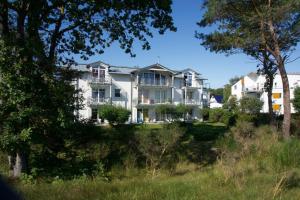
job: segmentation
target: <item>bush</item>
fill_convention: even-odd
[[[122,124],[126,122],[129,119],[130,113],[131,112],[126,109],[121,107],[110,105],[104,105],[100,106],[98,111],[99,115],[100,118],[105,119],[109,122],[109,124],[113,125],[114,124]]]
[[[175,112],[175,108],[171,105],[158,105],[155,109],[156,114],[162,115],[163,117],[163,119],[168,119],[168,116],[173,116]]]
[[[200,112],[204,121],[208,121],[209,120],[209,116],[210,110],[209,108],[204,108],[200,110]]]
[[[148,168],[152,171],[152,175],[155,175],[156,171],[164,164],[167,166],[173,166],[177,163],[174,163],[174,157],[176,155],[174,150],[178,147],[180,138],[182,137],[185,132],[185,130],[181,127],[179,123],[173,123],[171,124],[165,124],[162,129],[155,130],[153,129],[142,129],[136,132],[136,136],[138,143],[138,149],[143,155],[146,159],[146,163]]]
[[[225,109],[219,108],[213,108],[215,109],[210,109],[209,112],[209,121],[212,122],[220,122],[222,117],[223,116],[225,111],[223,110]]]
[[[190,112],[191,112],[192,108],[187,106],[183,104],[180,104],[176,106],[175,109],[175,118],[177,119],[181,118],[185,119],[187,114]]]
[[[224,123],[227,126],[233,126],[236,122],[236,114],[227,110],[224,110],[224,112],[220,119],[220,122]]]
[[[262,110],[263,102],[261,100],[255,97],[249,96],[244,96],[240,101],[240,107],[242,112],[252,114],[256,114],[260,113],[261,108]]]
[[[231,129],[231,131],[235,137],[236,138],[250,138],[254,136],[255,132],[255,128],[253,124],[253,123],[245,121],[237,121],[236,126]]]
[[[300,110],[300,87],[296,87],[298,88],[295,88],[294,93],[294,98],[292,102],[295,109],[299,114]]]

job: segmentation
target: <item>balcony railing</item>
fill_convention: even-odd
[[[90,84],[111,84],[111,78],[109,77],[99,77],[101,78],[92,77],[89,81]]]
[[[107,97],[105,98],[92,98],[88,99],[88,105],[101,105],[106,104],[111,102],[111,98]]]
[[[171,99],[159,99],[161,100],[157,99],[149,99],[142,101],[142,99],[139,99],[138,102],[138,104],[154,105],[163,104],[171,104]]]
[[[171,80],[167,79],[163,80],[155,79],[148,79],[142,78],[138,81],[137,85],[144,86],[158,86],[171,87],[172,85],[172,84]]]
[[[252,92],[258,93],[263,92],[263,88],[251,87],[244,87],[242,90],[243,92],[248,93],[254,93]]]
[[[183,102],[187,105],[201,105],[201,101],[199,100],[192,99],[188,99]]]

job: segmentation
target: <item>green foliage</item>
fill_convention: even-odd
[[[299,140],[294,139],[292,140],[283,142],[282,144],[277,146],[273,147],[273,156],[275,167],[280,170],[283,170],[289,168],[289,169],[294,168],[296,168],[300,166],[300,160],[299,156],[300,152],[300,144]]]
[[[295,109],[299,114],[300,112],[300,87],[298,87],[294,89],[294,94],[293,105]]]
[[[163,105],[159,105],[155,107],[155,111],[156,113],[157,114],[162,116],[164,120],[169,118],[167,117],[169,116],[174,117],[175,115],[175,109],[173,105],[167,105],[161,104]]]
[[[220,122],[224,123],[227,126],[233,126],[235,124],[237,116],[236,114],[228,110],[224,110],[224,112],[221,118],[220,117]]]
[[[236,97],[232,96],[223,104],[223,108],[225,109],[229,109],[228,110],[233,112],[237,112],[238,108],[238,102]]]
[[[223,115],[225,111],[223,110],[225,109],[219,108],[213,108],[215,109],[210,109],[209,112],[209,121],[212,122],[220,122]]]
[[[130,111],[122,107],[111,105],[101,105],[103,106],[99,106],[98,110],[99,116],[101,119],[106,119],[111,125],[116,124],[122,124],[128,121],[130,115]]]
[[[247,96],[243,96],[240,101],[240,108],[242,112],[252,114],[256,114],[260,113],[261,108],[262,110],[263,102],[261,100],[255,97]]]
[[[176,104],[175,111],[175,118],[181,118],[185,119],[187,114],[191,112],[192,110],[192,108],[186,105],[182,104],[178,104],[177,106]]]
[[[203,108],[200,110],[200,114],[202,115],[204,121],[210,120],[209,119],[210,108],[206,107],[207,108]]]
[[[173,123],[171,124],[165,124],[162,129],[156,130],[151,130],[143,129],[136,132],[136,136],[138,143],[138,149],[143,155],[146,159],[147,167],[152,171],[152,175],[155,175],[156,171],[165,163],[169,166],[169,164],[174,164],[173,160],[175,155],[174,150],[178,147],[180,139],[186,131],[177,123]]]
[[[209,91],[210,95],[213,96],[218,95],[223,96],[223,92],[224,88],[215,88],[217,89],[210,88]]]

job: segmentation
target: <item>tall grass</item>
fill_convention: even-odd
[[[24,195],[25,199],[45,199],[49,200],[56,199],[72,199],[76,200],[85,199],[105,199],[110,200],[133,199],[152,200],[156,199],[165,200],[181,200],[206,199],[210,200],[221,199],[271,199],[296,200],[300,199],[300,141],[294,138],[289,141],[282,141],[274,128],[267,126],[256,128],[250,123],[246,122],[241,122],[222,137],[217,140],[212,147],[218,156],[215,163],[205,166],[185,160],[178,163],[174,172],[170,173],[165,169],[160,170],[158,174],[154,178],[143,169],[115,167],[110,173],[112,178],[109,181],[100,177],[96,177],[92,179],[86,177],[82,177],[72,180],[65,181],[57,180],[48,183],[41,181],[34,184],[30,183],[20,183],[16,185],[19,191]]]

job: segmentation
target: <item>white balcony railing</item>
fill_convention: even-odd
[[[99,105],[106,104],[111,102],[111,98],[107,97],[105,98],[92,98],[88,99],[88,104],[91,105]]]
[[[99,77],[101,78],[92,77],[89,81],[90,84],[111,84],[111,78],[109,77]]]
[[[244,87],[242,90],[242,91],[247,93],[247,92],[251,93],[249,92],[263,92],[263,88],[251,87]]]
[[[162,80],[156,79],[150,79],[142,78],[138,81],[137,85],[144,86],[160,86],[171,87],[172,85],[172,81],[169,79]]]
[[[138,104],[151,105],[166,104],[171,104],[172,100],[171,102],[171,98],[167,99],[144,99],[143,101],[141,97],[139,97],[138,100]]]
[[[190,105],[201,105],[201,101],[199,100],[192,99],[188,99],[184,101],[185,104]]]

